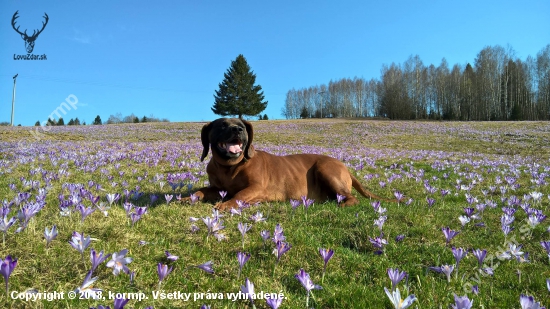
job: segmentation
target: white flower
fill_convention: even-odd
[[[405,300],[401,299],[401,297],[399,289],[397,287],[395,291],[391,292],[386,288],[384,287],[385,292],[395,309],[403,309],[407,308],[412,305],[412,304],[416,299],[415,295],[413,294],[409,295]]]
[[[113,272],[114,276],[119,274],[121,270],[127,273],[129,273],[129,268],[125,265],[133,261],[133,258],[129,257],[125,257],[128,251],[127,249],[124,249],[117,253],[118,252],[116,252],[112,254],[112,258],[106,265],[107,267],[111,267],[113,268]]]

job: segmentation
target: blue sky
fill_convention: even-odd
[[[104,121],[112,114],[152,115],[172,121],[200,121],[218,118],[211,110],[214,93],[231,63],[239,54],[243,54],[254,72],[269,104],[265,111],[271,119],[280,119],[286,93],[290,89],[317,85],[348,77],[379,78],[382,64],[402,63],[411,55],[418,54],[425,65],[438,65],[444,56],[450,65],[473,63],[477,53],[485,46],[510,45],[520,59],[536,55],[550,40],[550,1],[483,1],[477,0],[445,1],[192,1],[35,1],[5,0],[0,2],[0,121],[10,121],[13,76],[18,73],[14,124],[32,125],[37,121],[44,121],[71,94],[78,98],[77,109],[66,111],[65,120],[76,117],[89,123],[99,114]],[[46,61],[13,60],[14,55],[26,54],[24,41],[12,28],[10,20],[18,9],[17,25],[31,33],[42,26],[44,11],[49,17],[49,23],[37,39],[33,54],[48,56]]]

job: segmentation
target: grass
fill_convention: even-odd
[[[281,308],[305,308],[306,291],[294,277],[302,267],[316,284],[321,284],[323,261],[318,252],[318,248],[331,248],[336,252],[329,262],[321,290],[315,290],[308,304],[316,308],[392,308],[383,290],[392,285],[386,273],[387,268],[397,268],[408,273],[408,279],[398,285],[403,297],[413,293],[419,299],[411,307],[426,308],[447,308],[454,302],[453,295],[465,295],[474,300],[474,308],[518,308],[520,294],[532,295],[548,307],[546,278],[550,278],[549,258],[539,242],[550,239],[547,231],[548,219],[531,230],[524,211],[518,205],[512,232],[506,238],[501,230],[501,208],[512,195],[522,198],[532,192],[543,192],[541,202],[528,202],[548,215],[550,189],[547,184],[533,183],[534,175],[549,182],[550,124],[543,122],[493,123],[358,121],[350,120],[254,121],[256,147],[277,154],[322,152],[344,161],[365,186],[380,196],[391,197],[396,189],[414,200],[408,205],[382,202],[387,218],[382,230],[388,243],[380,256],[369,240],[381,234],[373,222],[379,217],[368,199],[360,198],[361,205],[340,209],[335,202],[317,202],[308,210],[307,221],[302,206],[293,212],[288,202],[265,203],[245,209],[242,217],[225,213],[222,219],[227,240],[217,241],[212,235],[206,243],[206,228],[201,219],[195,223],[200,229],[192,233],[190,217],[202,218],[212,215],[212,204],[182,205],[174,199],[167,205],[164,194],[188,194],[187,183],[195,189],[204,185],[206,162],[199,162],[201,123],[163,123],[53,128],[38,142],[28,132],[29,128],[0,128],[0,200],[11,202],[18,192],[30,192],[33,202],[39,190],[25,186],[21,179],[39,181],[39,188],[48,187],[45,206],[21,233],[15,233],[18,222],[7,231],[5,246],[0,246],[0,258],[11,255],[19,261],[9,280],[10,291],[33,289],[43,292],[66,292],[63,300],[31,302],[13,299],[0,292],[0,306],[15,308],[87,308],[114,304],[108,293],[143,292],[149,298],[142,301],[130,300],[127,308],[199,308],[203,303],[215,308],[252,308],[247,300],[229,301],[226,293],[238,293],[246,277],[254,283],[256,292],[283,293],[285,297]],[[109,210],[107,218],[98,210],[82,221],[77,210],[66,218],[59,215],[59,194],[68,199],[67,183],[79,184],[106,203],[106,193],[119,193],[139,187],[142,197],[131,202],[137,206],[148,206],[148,212],[132,226],[120,201]],[[136,274],[132,284],[127,274],[113,275],[103,262],[94,273],[98,278],[93,286],[103,290],[104,300],[68,300],[66,295],[81,285],[90,268],[89,249],[111,253],[127,248],[133,261],[127,265]],[[450,246],[489,251],[484,265],[494,268],[494,276],[480,275],[477,261],[470,251],[448,283],[444,275],[429,271],[428,267],[455,263]],[[245,237],[245,250],[252,255],[238,279],[237,252],[242,250],[238,222],[250,222],[249,217],[260,210],[268,220],[255,224]],[[464,215],[467,191],[481,203],[491,199],[498,207],[487,207],[480,218],[462,228],[457,216]],[[260,236],[262,230],[272,231],[280,223],[291,249],[282,256],[273,274],[276,259],[272,252],[274,245],[269,239],[265,244]],[[161,290],[168,292],[197,293],[188,300],[176,299],[154,300],[152,292],[158,290],[157,263],[169,264],[175,268],[161,284]],[[522,251],[529,252],[529,263],[497,258],[513,242],[523,245]],[[83,257],[68,243],[74,230],[95,238]],[[60,232],[47,248],[43,235],[44,228],[55,224]],[[461,232],[447,246],[441,228],[448,227]],[[192,266],[213,260],[215,273],[210,275]],[[513,191],[504,179],[508,176],[516,178],[519,186]],[[176,262],[166,261],[165,249],[180,257]],[[168,183],[170,178],[185,185],[173,191]],[[13,205],[7,219],[16,216],[20,206]],[[256,308],[268,308],[264,300],[256,300]],[[427,192],[425,182],[438,190],[432,194]],[[479,296],[470,292],[473,285],[479,285]],[[426,197],[435,198],[434,206],[428,207]],[[439,193],[443,188],[451,191],[444,197]],[[396,235],[405,235],[402,242],[395,241]],[[87,187],[90,180],[102,187]],[[151,194],[159,199],[151,205]],[[85,199],[83,203],[89,208],[91,202]],[[466,191],[458,184],[472,187]]]

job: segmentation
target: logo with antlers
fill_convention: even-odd
[[[19,26],[16,27],[16,19],[19,18],[18,14],[18,10],[13,15],[11,23],[13,28],[17,33],[21,35],[22,38],[25,42],[25,47],[27,51],[29,54],[33,52],[35,41],[40,33],[43,31],[47,24],[49,19],[48,15],[45,12],[45,16],[43,16],[45,20],[43,23],[42,29],[38,30],[34,30],[32,35],[30,37],[27,33],[27,29],[23,32],[19,31]]]

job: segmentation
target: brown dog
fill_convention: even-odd
[[[324,155],[308,154],[301,154],[282,156],[276,156],[259,150],[255,150],[252,144],[253,136],[253,128],[249,122],[234,118],[220,118],[203,126],[201,137],[204,149],[201,158],[202,162],[207,155],[210,147],[212,151],[212,158],[207,166],[207,173],[209,177],[210,187],[201,188],[194,193],[200,200],[214,202],[220,200],[220,191],[227,191],[227,201],[217,204],[216,208],[226,210],[237,207],[237,199],[249,203],[272,201],[287,201],[305,196],[318,202],[330,199],[335,200],[337,194],[343,195],[345,199],[342,205],[347,206],[360,203],[351,193],[352,186],[363,196],[377,199],[381,198],[364,189],[356,178],[352,176],[344,164],[336,159]]]

